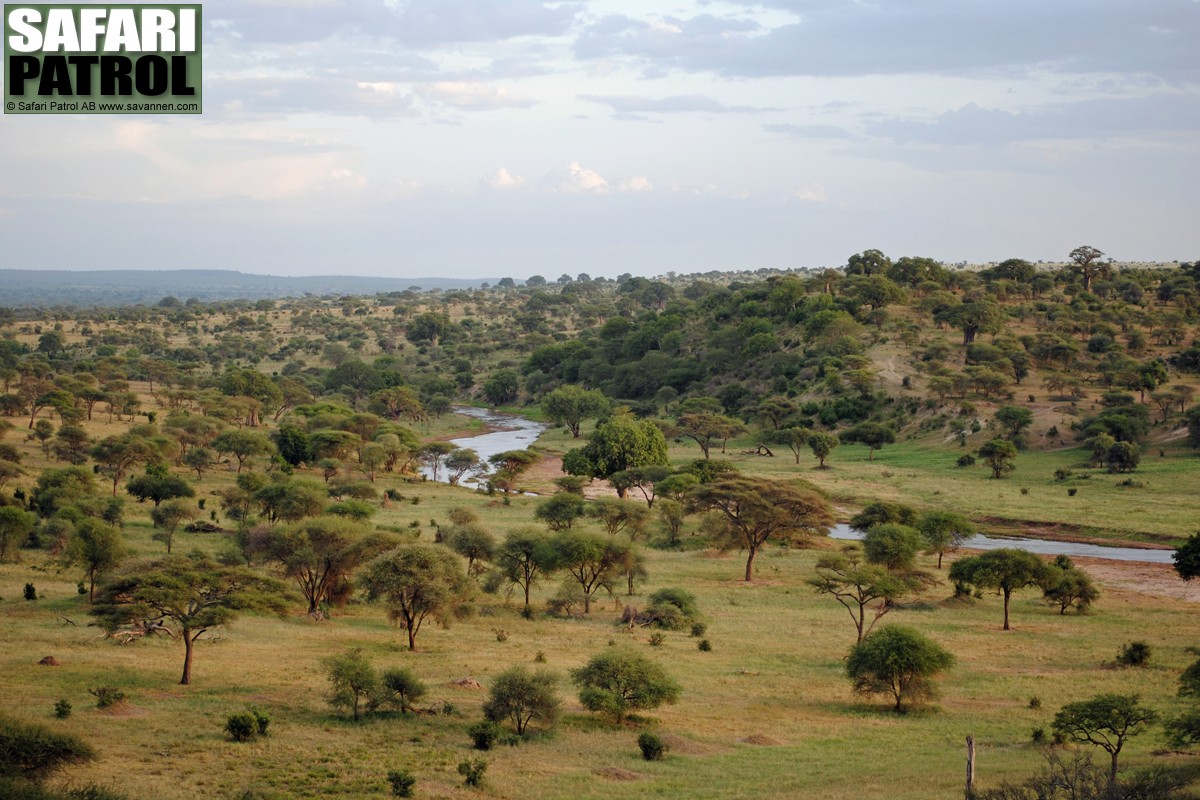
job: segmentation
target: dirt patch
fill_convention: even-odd
[[[475,690],[481,690],[484,688],[480,682],[470,677],[466,677],[458,680],[451,681],[451,685],[466,689]]]
[[[548,495],[558,491],[554,480],[565,475],[562,470],[562,458],[555,456],[549,456],[541,459],[536,464],[523,474],[519,482],[522,489],[542,495]],[[605,481],[594,480],[584,485],[584,496],[588,499],[595,499],[599,497],[616,497],[616,491]]]
[[[659,738],[667,747],[670,753],[679,755],[698,756],[705,756],[723,752],[726,748],[701,743],[672,734],[661,734]]]
[[[755,734],[738,740],[742,743],[760,746],[779,746],[783,744],[780,741],[768,736],[760,734]]]
[[[38,665],[56,667],[61,666],[61,662],[53,656],[46,656],[37,662]]]
[[[633,781],[643,779],[642,775],[619,767],[609,766],[594,770],[595,774],[605,779],[617,781]]]
[[[1183,581],[1171,565],[1134,562],[1117,562],[1101,559],[1082,557],[1073,557],[1073,561],[1102,585],[1146,595],[1169,598],[1200,604],[1200,581]]]

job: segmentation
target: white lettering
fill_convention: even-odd
[[[143,52],[164,51],[176,51],[174,30],[175,20],[174,15],[171,11],[156,9],[141,9],[141,48]]]
[[[97,41],[98,37],[105,32],[104,20],[107,14],[107,9],[97,8],[85,8],[80,10],[80,51],[85,52],[94,52],[98,50]]]
[[[195,17],[196,13],[196,9],[181,9],[179,13],[179,52],[195,52],[196,48],[196,22]]]
[[[46,28],[41,50],[53,52],[61,50],[69,52],[78,52],[80,48],[78,35],[75,24],[73,13],[71,9],[52,8],[48,13]]]
[[[138,51],[140,47],[137,24],[132,9],[114,9],[110,11],[109,21],[103,48],[105,52]]]
[[[9,36],[9,45],[15,52],[36,52],[42,47],[42,36],[40,30],[32,25],[41,21],[41,15],[36,9],[18,8],[9,12],[8,24],[17,35]]]

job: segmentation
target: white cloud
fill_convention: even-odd
[[[581,166],[578,162],[572,161],[568,166],[552,171],[547,177],[543,184],[554,190],[571,193],[576,192],[605,193],[609,191],[610,187],[607,180],[594,171]]]
[[[646,176],[635,176],[624,180],[619,184],[619,189],[624,192],[647,192],[653,190],[653,185]]]
[[[467,111],[479,111],[509,108],[529,108],[537,103],[532,98],[510,92],[507,88],[480,83],[454,82],[444,81],[417,87],[416,91],[424,99],[437,102]]]
[[[483,184],[490,188],[499,190],[515,188],[521,185],[525,180],[520,176],[512,176],[506,168],[502,167],[493,174],[483,179]]]
[[[822,184],[814,182],[800,186],[794,190],[789,194],[789,198],[808,202],[827,203],[828,199],[825,187]]]

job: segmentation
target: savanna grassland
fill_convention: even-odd
[[[854,695],[844,665],[856,633],[845,608],[809,585],[820,560],[838,555],[845,544],[785,524],[757,556],[753,581],[742,580],[746,554],[702,490],[736,474],[764,492],[785,484],[805,493],[818,529],[882,500],[921,512],[954,511],[984,531],[1176,548],[1196,531],[1196,486],[1200,486],[1196,266],[1124,271],[1097,259],[1050,272],[1013,260],[980,272],[951,271],[927,259],[891,259],[867,250],[835,272],[593,280],[585,276],[476,290],[210,304],[169,298],[153,307],[0,309],[0,501],[30,517],[0,566],[0,685],[10,717],[81,737],[97,757],[53,776],[47,790],[94,783],[134,798],[389,797],[388,771],[410,771],[418,797],[592,798],[699,797],[949,798],[962,796],[966,735],[978,742],[977,786],[1024,779],[1045,763],[1034,731],[1047,738],[1061,706],[1105,693],[1133,694],[1166,717],[1189,707],[1176,693],[1197,641],[1196,606],[1170,567],[1146,568],[1154,580],[1121,580],[1119,565],[1095,570],[1101,596],[1086,614],[1047,604],[1035,585],[1014,594],[1011,631],[1001,631],[1002,603],[994,591],[957,593],[935,556],[923,552],[909,568],[937,578],[900,597],[878,624],[914,627],[955,656],[930,703],[896,715],[887,697]],[[354,570],[314,616],[273,554],[255,542],[332,513],[395,546],[446,549],[456,529],[474,525],[497,543],[514,531],[565,525],[540,509],[558,491],[584,491],[588,508],[625,492],[631,521],[618,538],[645,566],[630,595],[625,575],[611,574],[588,612],[550,613],[564,571],[534,585],[530,618],[521,615],[521,592],[489,579],[486,557],[458,616],[443,627],[427,619],[413,653],[382,602],[369,602]],[[216,531],[175,533],[171,551],[278,578],[291,588],[278,613],[245,613],[198,638],[189,686],[178,684],[184,655],[177,630],[120,642],[129,625],[100,627],[76,584],[86,575],[75,548],[82,531],[110,525],[126,552],[98,575],[98,586],[136,574],[167,553],[162,530],[129,489],[136,478],[181,478],[189,490],[163,501]],[[483,431],[478,422],[452,412],[455,403],[490,405],[555,424],[532,447],[536,457],[469,465],[489,472],[490,492],[426,481],[416,470],[450,458],[449,439]],[[678,701],[615,722],[585,709],[568,674],[610,647],[629,648],[662,665],[683,689]],[[562,716],[514,746],[476,752],[468,735],[498,674],[517,664],[556,673]],[[381,710],[357,722],[332,705],[325,658],[358,647],[378,670],[407,666],[429,687],[413,715]],[[668,586],[695,594],[704,632],[621,624],[624,608],[646,609],[650,593]],[[1195,756],[1169,751],[1157,726],[1125,745],[1123,769],[1190,765]],[[235,743],[225,733],[226,719],[253,706],[271,717],[268,736]],[[643,761],[635,740],[650,730],[670,745],[664,761]],[[1116,654],[1134,640],[1150,647],[1147,666],[1117,667]],[[465,788],[458,764],[479,757],[488,762],[482,787]],[[638,432],[617,466],[607,444],[615,431]],[[88,690],[117,687],[126,700],[102,711]],[[684,516],[674,537],[659,516],[674,502]],[[627,473],[662,491],[651,510]],[[837,437],[820,469],[813,435]],[[571,528],[610,537],[587,516],[570,520]],[[985,454],[995,441],[1013,448],[995,467]],[[120,467],[110,453],[119,445],[134,455]],[[56,720],[53,706],[65,698],[74,712]]]

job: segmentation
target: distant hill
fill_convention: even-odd
[[[131,304],[153,304],[170,295],[184,301],[191,297],[203,301],[275,298],[306,295],[371,294],[418,288],[424,290],[479,287],[484,282],[495,284],[496,280],[476,279],[334,276],[289,277],[251,274],[228,270],[108,270],[92,271],[0,269],[0,305],[13,307],[34,306],[111,306]]]

